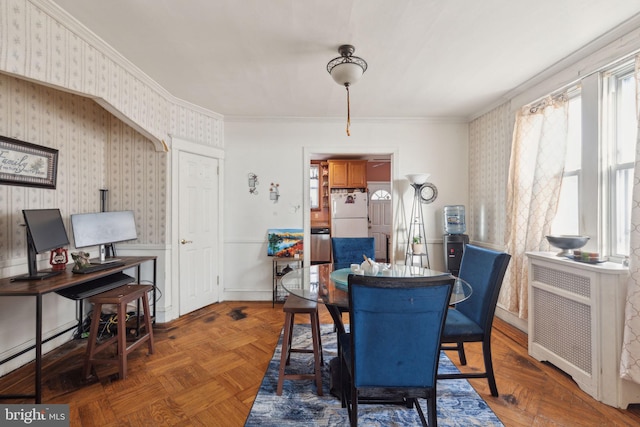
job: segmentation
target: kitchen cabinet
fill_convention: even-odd
[[[366,172],[367,160],[328,160],[329,172],[329,186],[332,188],[366,188],[367,184]]]

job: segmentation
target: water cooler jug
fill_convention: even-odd
[[[445,236],[443,236],[443,243],[445,262],[445,268],[452,274],[457,276],[459,273],[460,265],[465,246],[469,241],[469,236],[464,234],[466,230],[465,207],[461,205],[453,205],[451,206],[445,206],[443,215]]]
[[[444,230],[446,234],[462,234],[466,231],[465,208],[463,205],[453,205],[449,206],[445,206],[443,215],[444,225]]]

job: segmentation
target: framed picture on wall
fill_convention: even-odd
[[[290,257],[294,258],[301,255],[303,250],[303,239],[304,237],[302,229],[268,229],[268,256],[285,257]]]
[[[55,189],[56,185],[58,154],[58,150],[33,144],[4,136],[0,136],[0,184],[37,187],[44,188]]]

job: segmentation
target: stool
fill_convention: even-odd
[[[278,381],[276,394],[281,396],[283,387],[283,381],[286,379],[294,380],[311,379],[315,379],[318,395],[322,397],[322,381],[321,366],[323,362],[319,318],[317,306],[317,302],[304,299],[290,294],[284,303],[283,310],[286,314],[285,319]],[[309,314],[312,335],[313,349],[291,348],[295,314]],[[305,353],[313,353],[314,357],[314,374],[285,374],[285,366],[290,363],[290,357],[292,352]]]
[[[93,313],[83,372],[85,379],[90,376],[92,364],[118,364],[119,379],[125,379],[127,375],[127,355],[145,342],[147,341],[149,354],[153,354],[153,335],[149,305],[148,292],[154,288],[150,285],[137,285],[124,285],[91,297],[88,301],[94,304]],[[142,299],[142,308],[144,312],[144,325],[145,333],[139,336],[127,347],[126,309],[129,302],[138,301],[138,315],[140,307],[140,299]],[[117,334],[98,345],[97,341],[102,309],[103,304],[114,304],[117,308]],[[97,358],[96,355],[115,342],[117,346],[117,356],[113,358]]]

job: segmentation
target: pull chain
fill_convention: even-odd
[[[347,93],[347,121],[346,130],[347,136],[350,136],[350,99],[349,88],[349,84],[345,84],[346,89]]]

